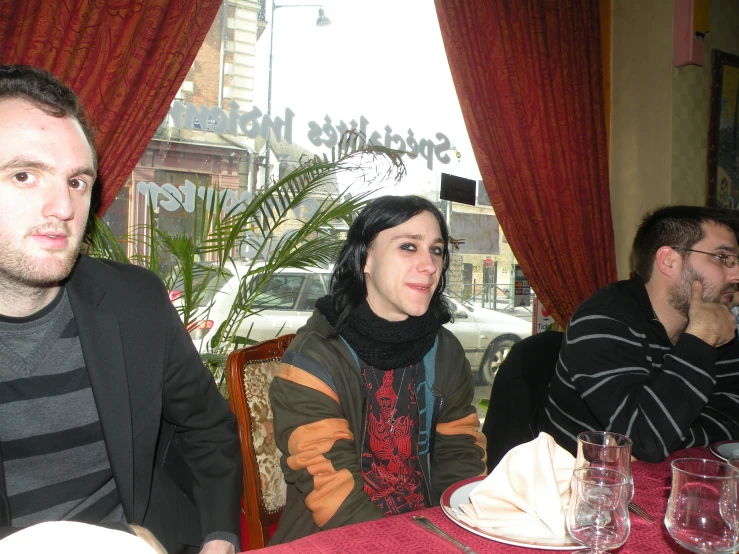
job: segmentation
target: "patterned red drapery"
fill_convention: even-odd
[[[579,304],[596,290],[617,278],[608,178],[598,2],[582,0],[434,0],[452,75],[477,162],[499,222],[521,266],[541,301],[559,323],[565,324]]]
[[[103,2],[92,0],[0,0],[0,62],[7,64],[28,64],[51,71],[78,94],[97,132],[96,145],[100,160],[97,186],[101,188],[99,213],[103,213],[124,184],[169,108],[169,104],[185,77],[221,5],[221,0],[110,0]]]

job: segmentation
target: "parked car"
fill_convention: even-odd
[[[295,332],[303,326],[314,310],[316,300],[329,292],[331,268],[310,270],[290,269],[280,270],[267,282],[253,304],[252,309],[260,313],[245,318],[236,332],[237,336],[256,342]],[[512,345],[531,334],[531,324],[519,318],[491,310],[465,305],[447,296],[454,315],[454,321],[445,325],[460,341],[473,371],[477,373],[478,383],[491,385],[500,365],[507,355]],[[208,273],[206,277],[215,284],[200,301],[202,310],[189,327],[190,334],[198,350],[206,353],[208,343],[227,316],[239,290],[240,278],[247,271],[247,265],[241,261],[227,267],[225,278],[217,279],[215,273]],[[169,294],[176,306],[181,291],[176,288]]]
[[[477,373],[477,379],[480,384],[492,384],[499,367],[508,354],[513,344],[531,335],[531,323],[517,317],[501,313],[496,311],[460,303],[454,299],[446,297],[453,307],[454,318],[452,322],[445,325],[458,338],[465,349],[465,353],[473,371]]]

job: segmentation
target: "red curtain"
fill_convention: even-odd
[[[579,304],[596,290],[617,278],[608,182],[598,1],[586,0],[434,0],[451,70],[476,159],[497,217],[517,259],[540,300],[560,324],[565,324]]]
[[[98,213],[103,213],[126,181],[151,138],[168,111],[170,102],[184,79],[221,5],[221,0],[0,0],[0,62],[33,65],[51,71],[78,94],[97,130],[96,145],[100,160],[97,186],[102,187]]]

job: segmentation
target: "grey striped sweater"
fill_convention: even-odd
[[[13,527],[23,527],[44,521],[71,520],[93,523],[124,523],[125,518],[111,469],[71,307],[64,291],[60,288],[60,293],[52,303],[37,313],[23,318],[0,317],[0,451]]]

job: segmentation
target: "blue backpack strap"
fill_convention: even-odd
[[[357,365],[357,370],[361,369],[360,361],[356,352],[355,351],[344,338],[340,336],[341,339],[344,343],[352,355]]]
[[[425,402],[425,407],[419,415],[425,419],[425,425],[422,425],[419,435],[419,455],[428,453],[430,444],[429,439],[433,418],[433,411],[435,403],[435,397],[432,390],[435,382],[435,364],[438,345],[438,336],[437,336],[432,347],[423,358],[424,371],[425,377],[423,385],[424,389],[423,391]],[[420,386],[417,390],[418,395]]]

